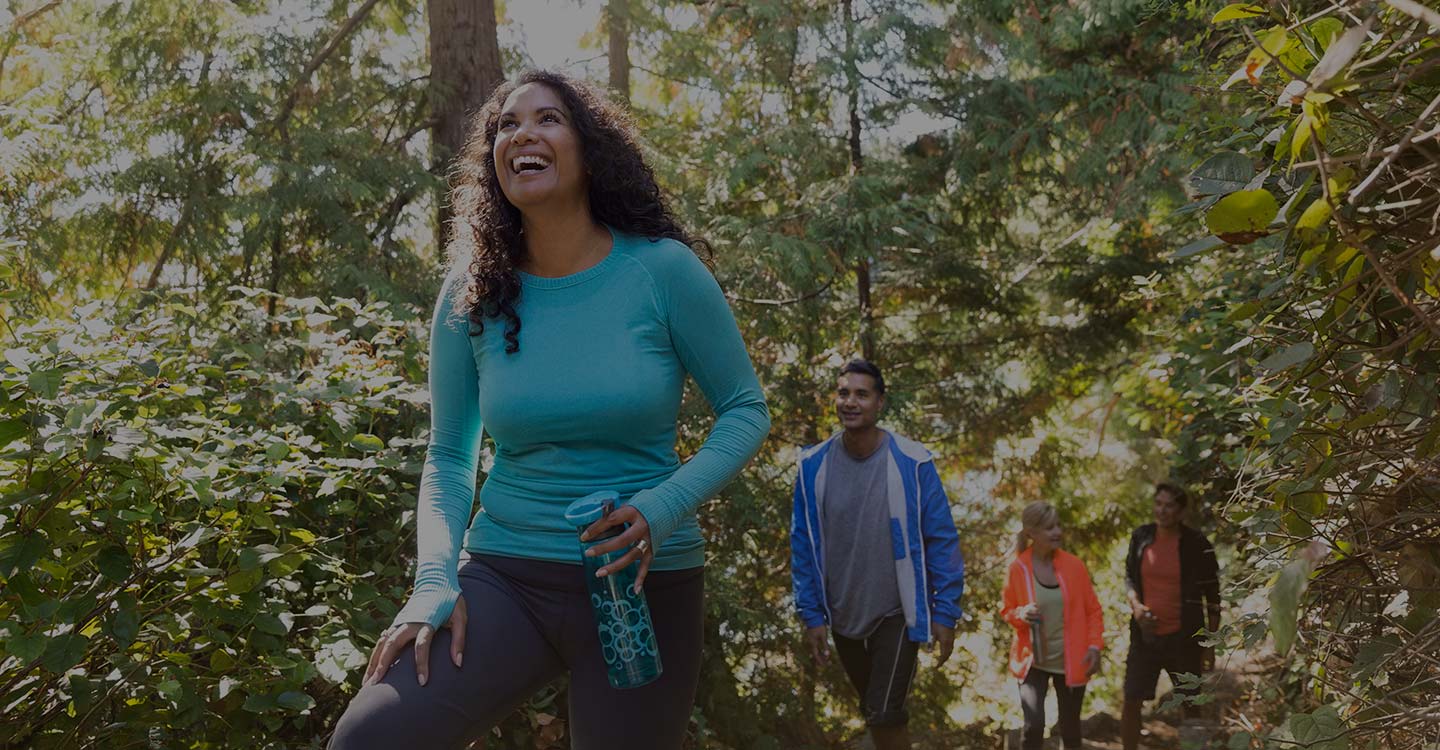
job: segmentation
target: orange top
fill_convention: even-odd
[[[1181,580],[1179,546],[1180,534],[1157,529],[1155,540],[1145,548],[1140,566],[1144,594],[1144,604],[1150,608],[1156,618],[1156,635],[1169,635],[1181,630]]]
[[[1064,599],[1064,665],[1067,686],[1075,687],[1088,683],[1084,660],[1086,651],[1092,647],[1103,649],[1103,613],[1085,565],[1078,557],[1058,549],[1054,557],[1054,567]],[[1036,601],[1032,560],[1034,550],[1026,549],[1011,563],[1003,596],[1002,617],[1015,628],[1010,657],[1010,670],[1016,678],[1023,680],[1034,662],[1030,623],[1016,614],[1019,609]]]

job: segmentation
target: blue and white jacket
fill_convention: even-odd
[[[929,450],[916,441],[885,431],[889,451],[887,497],[890,513],[890,534],[908,640],[927,643],[931,636],[931,621],[953,629],[961,615],[960,601],[963,590],[964,565],[948,500]],[[802,451],[795,488],[791,536],[792,576],[796,605],[805,628],[828,624],[831,619],[825,589],[823,531],[819,519],[824,500],[829,451],[842,448],[837,434]]]

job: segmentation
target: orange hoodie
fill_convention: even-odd
[[[1067,687],[1084,686],[1088,681],[1083,657],[1090,647],[1103,648],[1103,613],[1085,565],[1078,557],[1058,549],[1054,557],[1054,566],[1064,601],[1064,664]],[[1013,675],[1021,680],[1025,678],[1034,660],[1031,639],[1031,624],[1016,614],[1017,610],[1036,601],[1032,563],[1033,549],[1026,548],[1010,565],[1003,597],[1002,617],[1015,628],[1016,634],[1011,647],[1010,668]]]

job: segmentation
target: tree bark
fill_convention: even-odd
[[[609,87],[617,98],[628,106],[630,102],[630,61],[628,53],[629,45],[629,0],[609,0],[606,7],[605,16],[609,42],[608,52],[609,70]]]
[[[464,145],[471,119],[503,80],[503,72],[498,41],[494,0],[427,0],[431,70],[430,83],[430,103],[434,124],[432,128],[432,173],[447,176],[445,193],[437,201],[437,243],[442,250],[448,237],[451,208],[449,202],[448,175],[454,158]]]

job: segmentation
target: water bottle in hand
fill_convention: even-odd
[[[623,528],[613,527],[596,538],[580,543],[589,597],[596,620],[603,657],[607,666],[607,676],[611,686],[621,689],[638,687],[658,679],[663,669],[649,609],[644,593],[634,591],[638,565],[633,563],[602,578],[595,577],[596,571],[622,557],[630,550],[625,548],[587,558],[583,554],[589,548],[623,533]],[[592,524],[606,516],[618,504],[619,496],[614,492],[598,492],[575,501],[566,509],[566,519],[581,535]]]

